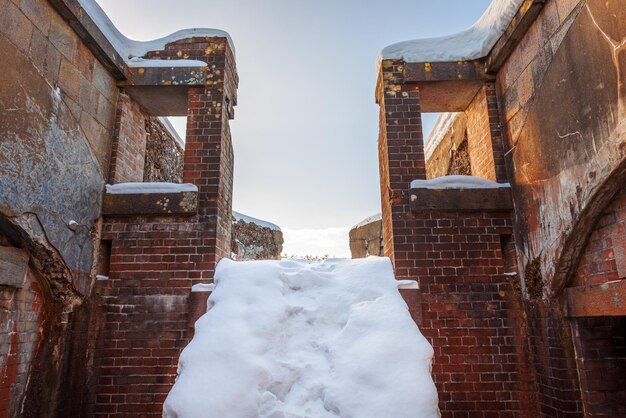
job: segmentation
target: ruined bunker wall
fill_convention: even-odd
[[[521,286],[524,290],[530,347],[530,364],[534,367],[540,413],[544,416],[583,416],[583,403],[570,320],[565,317],[560,300],[560,292],[569,273],[578,262],[578,255],[565,261],[562,254],[569,241],[585,242],[587,235],[577,226],[588,207],[596,204],[598,190],[610,189],[615,191],[623,180],[614,175],[626,157],[623,74],[615,60],[624,56],[609,39],[622,40],[626,35],[623,23],[625,11],[619,1],[605,1],[592,0],[584,2],[551,0],[546,3],[541,13],[497,74],[497,85],[503,126],[507,168],[516,207],[515,229]]]
[[[349,233],[349,242],[352,258],[364,258],[371,255],[374,256],[383,256],[384,251],[382,233],[382,220],[378,219],[369,223],[352,228]]]
[[[0,70],[6,80],[0,87],[0,184],[9,186],[0,188],[0,213],[17,221],[26,213],[34,216],[41,235],[56,249],[71,272],[75,289],[82,294],[88,293],[90,285],[88,274],[91,268],[93,247],[91,233],[95,220],[99,217],[102,192],[109,167],[109,159],[118,91],[113,78],[95,58],[65,21],[44,0],[19,2],[2,1],[0,19]],[[68,228],[70,221],[77,222],[75,230]]]
[[[454,154],[459,148],[461,144],[467,141],[466,129],[467,121],[467,116],[463,113],[459,113],[449,130],[445,134],[437,146],[426,159],[426,170],[428,179],[436,178],[450,174],[450,167],[452,158]],[[466,164],[471,167],[471,163],[468,155],[466,159]]]
[[[143,182],[165,182],[182,183],[182,177],[184,149],[158,118],[152,117],[148,117],[145,122],[145,128],[147,136],[147,141],[143,177]]]
[[[262,226],[252,222],[247,222],[241,219],[237,220],[233,218],[232,231],[232,251],[234,259],[239,261],[260,260],[280,260],[284,241],[282,231],[278,229],[274,229]]]
[[[88,368],[88,353],[72,341],[89,339],[86,327],[77,326],[77,312],[83,310],[93,283],[91,272],[99,236],[97,220],[100,215],[102,192],[108,173],[118,91],[114,79],[96,59],[65,20],[44,0],[0,1],[0,69],[4,81],[0,87],[0,233],[9,239],[5,246],[19,249],[26,254],[28,268],[25,281],[11,286],[1,285],[2,309],[0,316],[0,366],[3,372],[1,403],[5,416],[72,416],[70,403],[87,384],[79,378]],[[3,259],[0,269],[5,269],[11,262]]]
[[[553,283],[562,250],[582,213],[600,187],[626,156],[626,102],[624,96],[624,74],[614,62],[624,57],[623,51],[615,49],[609,39],[623,39],[626,35],[623,23],[625,12],[620,1],[563,2],[554,0],[547,2],[541,13],[497,75],[497,80],[504,125],[509,176],[513,185],[517,214],[517,233],[520,263],[523,267],[539,256],[540,271],[547,294],[561,284]]]

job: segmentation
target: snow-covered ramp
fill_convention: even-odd
[[[415,325],[399,292],[389,258],[371,258],[356,260],[333,260],[317,263],[290,260],[284,261],[220,262],[215,275],[216,287],[209,300],[210,309],[196,324],[196,335],[180,357],[178,378],[164,405],[164,416],[168,418],[336,418],[423,418],[438,417],[437,393],[430,374],[432,348]]]

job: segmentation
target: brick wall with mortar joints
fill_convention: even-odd
[[[169,59],[186,58],[203,60],[209,65],[205,88],[191,88],[188,94],[188,115],[183,174],[183,181],[198,185],[199,214],[190,218],[123,218],[107,219],[104,226],[103,238],[112,242],[109,275],[109,279],[102,291],[105,313],[105,325],[102,348],[98,354],[99,374],[93,411],[97,417],[148,416],[160,417],[164,400],[175,380],[178,358],[190,336],[187,327],[188,296],[192,285],[212,280],[216,264],[220,258],[230,255],[230,231],[232,220],[232,193],[233,155],[228,122],[233,116],[232,108],[235,104],[237,80],[234,59],[224,38],[195,38],[168,44],[164,51],[152,52],[147,56]]]
[[[0,417],[14,417],[19,416],[26,395],[26,391],[32,368],[32,362],[36,355],[41,338],[40,330],[44,299],[33,273],[29,270],[23,286],[19,288],[0,286],[0,322],[2,331],[0,335]]]
[[[600,216],[594,230],[591,235],[587,246],[581,257],[574,281],[570,286],[584,286],[595,285],[626,278],[626,189],[622,187],[622,191],[617,194],[613,200]]]
[[[578,318],[573,320],[572,327],[574,336],[585,417],[596,417],[609,418],[626,416],[626,317],[597,317],[595,318]]]
[[[381,110],[381,125],[379,143],[381,175],[381,196],[383,207],[383,229],[386,255],[393,256],[396,277],[403,279],[419,279],[422,298],[422,331],[434,346],[433,376],[439,392],[443,417],[465,416],[475,414],[503,417],[518,416],[529,407],[521,382],[519,358],[516,348],[514,322],[520,315],[518,304],[511,302],[517,296],[505,275],[500,237],[513,235],[511,213],[464,212],[454,211],[447,212],[427,211],[416,214],[410,212],[408,191],[411,180],[426,177],[424,160],[419,93],[415,87],[403,84],[402,75],[403,62],[383,61],[377,95]]]
[[[111,184],[130,182],[143,182],[146,148],[146,117],[145,112],[141,109],[140,105],[131,99],[124,91],[119,94],[111,157],[111,163],[108,182]]]
[[[27,83],[21,84],[25,95],[35,98],[34,106],[42,106],[35,100],[42,95],[58,96],[78,128],[73,134],[76,141],[84,141],[99,164],[102,174],[108,171],[111,140],[114,124],[118,90],[114,79],[95,58],[68,24],[52,7],[48,1],[34,0],[0,0],[0,36],[28,60],[35,72],[41,76],[50,91],[33,91],[33,85]],[[30,271],[25,287],[16,291],[1,289],[3,317],[0,321],[0,329],[9,331],[1,333],[0,340],[12,342],[10,348],[3,346],[0,356],[9,355],[0,362],[2,370],[2,387],[0,397],[0,416],[9,416],[8,409],[12,410],[12,416],[19,416],[25,382],[29,381],[24,414],[35,414],[42,409],[40,404],[45,403],[45,411],[50,412],[57,402],[62,403],[66,393],[57,392],[59,382],[56,378],[63,375],[71,366],[74,370],[84,367],[85,352],[64,352],[64,337],[56,334],[63,319],[59,314],[55,303],[44,297]],[[39,133],[45,139],[54,132],[49,130],[36,132],[36,127],[32,127],[31,134]],[[53,362],[44,353],[51,353],[56,352]],[[89,280],[88,272],[75,272],[84,275],[84,280]],[[90,288],[89,283],[80,283],[83,288]],[[42,319],[43,312],[52,316]],[[40,380],[50,378],[45,385]],[[4,401],[8,393],[11,401]],[[51,109],[40,109],[44,113]],[[7,78],[8,83],[16,81]]]

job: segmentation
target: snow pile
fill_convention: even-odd
[[[113,185],[107,184],[106,187],[106,193],[111,194],[138,194],[161,193],[199,192],[197,186],[188,183],[184,184],[161,182],[133,182],[129,183],[121,183]]]
[[[478,59],[487,55],[504,32],[524,0],[493,0],[481,18],[468,29],[462,32],[452,35],[440,37],[406,41],[394,44],[384,48],[380,54],[380,59],[402,59],[407,62],[440,62]]]
[[[141,59],[148,51],[163,50],[166,44],[181,39],[192,37],[222,37],[227,38],[230,47],[234,54],[234,45],[230,36],[227,32],[216,29],[195,28],[178,31],[165,37],[149,41],[137,41],[129,39],[118,30],[95,0],[79,0],[80,4],[121,57],[125,60],[126,64],[132,67],[148,67],[207,66],[205,62],[193,60],[175,60]]]
[[[461,113],[457,112],[446,112],[440,114],[436,122],[425,143],[424,148],[425,159],[428,160],[446,135],[452,126],[457,117]]]
[[[407,283],[395,281],[389,259],[371,257],[357,260],[331,260],[319,263],[309,263],[297,260],[237,262],[222,260],[217,267],[215,288],[209,300],[210,311],[196,322],[196,335],[180,357],[178,378],[164,405],[164,418],[333,418],[342,417],[365,418],[439,417],[437,393],[430,374],[430,364],[433,351],[411,318],[396,287]]]
[[[411,188],[438,189],[479,189],[502,188],[506,188],[510,187],[510,183],[499,183],[482,178],[472,176],[460,175],[452,175],[448,176],[444,176],[428,180],[413,180],[411,183]]]
[[[382,213],[377,213],[366,218],[352,227],[351,230],[353,230],[369,224],[378,221],[382,220]]]
[[[248,223],[253,223],[262,227],[268,228],[274,230],[281,231],[280,227],[272,223],[254,218],[235,211],[232,212],[235,221],[242,221]]]

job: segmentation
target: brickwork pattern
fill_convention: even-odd
[[[94,409],[96,417],[161,417],[163,402],[175,380],[179,355],[191,336],[188,329],[189,295],[193,284],[212,281],[217,262],[230,254],[232,211],[233,154],[228,121],[233,117],[232,108],[236,101],[237,80],[234,58],[224,38],[192,38],[168,44],[164,51],[151,52],[148,56],[166,59],[186,58],[204,60],[208,65],[206,87],[189,89],[187,130],[183,166],[183,181],[198,185],[198,215],[188,218],[165,217],[161,218],[122,218],[106,219],[102,238],[112,241],[108,281],[102,291],[105,324],[99,356],[99,374]]]
[[[426,178],[420,101],[418,87],[403,83],[404,61],[383,60],[377,96],[380,107],[379,155],[381,190],[381,202],[383,221],[384,254],[394,260],[404,260],[408,253],[395,251],[396,237],[400,238],[403,234],[397,231],[399,221],[409,214],[409,185],[412,180]]]
[[[511,417],[518,416],[529,407],[523,400],[519,361],[516,345],[515,319],[521,314],[517,303],[513,303],[518,297],[505,275],[501,241],[503,236],[512,236],[512,218],[510,213],[449,211],[445,212],[432,210],[412,213],[409,206],[409,187],[411,180],[426,178],[421,122],[419,92],[415,86],[403,84],[403,62],[383,60],[377,93],[380,106],[380,134],[379,143],[385,253],[393,258],[397,279],[419,279],[421,298],[421,330],[434,347],[433,376],[439,392],[442,417]],[[481,100],[484,108],[483,129],[488,135],[487,101]]]
[[[134,102],[126,93],[122,92],[119,96],[117,109],[114,138],[112,147],[111,164],[109,175],[109,183],[113,184],[129,182],[143,182],[146,150],[146,140],[147,136],[146,127],[146,115],[142,110],[138,103]]]
[[[595,318],[581,318],[574,321],[573,327],[575,335],[577,358],[585,415],[587,417],[596,417],[609,418],[626,416],[626,317],[599,317]]]
[[[0,336],[0,417],[13,417],[19,415],[25,398],[28,381],[31,373],[31,365],[36,355],[37,348],[40,343],[40,323],[44,300],[37,282],[30,270],[22,288],[0,287],[0,322],[3,326]]]
[[[580,260],[573,286],[584,286],[600,284],[607,282],[626,278],[626,189],[622,188],[621,192],[614,198],[612,202],[603,212],[599,218],[596,226],[590,237],[589,242]]]

